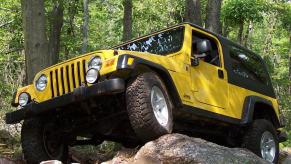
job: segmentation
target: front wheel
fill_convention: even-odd
[[[279,145],[278,138],[276,134],[276,131],[273,125],[270,121],[263,119],[259,119],[254,121],[247,131],[244,137],[243,144],[242,146],[250,150],[262,158],[268,161],[273,163],[277,163],[278,162],[279,152]]]
[[[57,132],[56,125],[50,122],[40,118],[33,118],[35,119],[26,120],[24,121],[21,132],[21,140],[23,152],[27,163],[32,164],[38,164],[42,161],[51,160],[59,160],[63,162],[63,163],[67,163],[68,149],[67,145],[62,142],[63,141],[62,137]]]
[[[147,141],[172,132],[173,124],[172,108],[172,104],[166,88],[159,76],[152,72],[148,72],[140,75],[129,84],[126,91],[126,95],[127,109],[129,116],[130,122],[135,132],[139,138],[143,141]]]

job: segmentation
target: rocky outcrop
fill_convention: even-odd
[[[280,164],[291,164],[291,149],[290,147],[287,147],[283,148],[280,152],[280,159],[279,157]]]
[[[243,163],[252,164],[266,164],[268,163],[246,149],[236,148],[229,148],[206,141],[202,139],[189,137],[181,134],[168,134],[146,144],[139,149],[123,149],[117,152],[113,151],[105,153],[94,151],[90,153],[83,151],[79,152],[73,149],[69,152],[72,160],[78,163],[91,164],[96,164],[109,159],[113,159],[102,164],[173,164],[193,164],[197,163],[204,164],[239,164]],[[289,164],[291,159],[291,152],[290,148],[283,148],[280,154],[280,164]],[[8,158],[0,158],[0,163],[15,164],[24,164],[23,158],[12,160]],[[53,164],[55,162],[49,161]]]
[[[249,151],[244,149],[238,148],[229,148],[225,147],[197,138],[192,138],[184,135],[178,134],[168,134],[154,141],[149,142],[142,147],[136,154],[131,156],[124,152],[120,152],[110,161],[104,163],[104,164],[135,163],[140,163],[157,164],[161,163],[174,164],[178,163],[181,164],[196,164],[194,163],[211,164],[216,163],[223,164],[227,163],[236,164],[247,163],[266,164],[268,163]]]

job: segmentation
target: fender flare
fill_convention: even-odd
[[[151,61],[135,56],[127,54],[123,54],[119,56],[117,64],[117,71],[120,70],[129,70],[134,71],[139,65],[145,66],[151,69],[157,73],[161,77],[165,84],[172,101],[176,109],[182,107],[182,101],[180,97],[174,82],[168,70],[164,67]],[[127,64],[129,58],[134,58],[134,62],[130,65]]]
[[[243,108],[241,121],[241,125],[244,125],[249,124],[253,122],[255,108],[255,104],[257,103],[261,103],[270,107],[273,108],[272,102],[269,100],[265,99],[261,97],[255,96],[247,96],[245,99]],[[280,124],[276,114],[275,115],[275,120],[272,120],[275,126],[280,126]]]

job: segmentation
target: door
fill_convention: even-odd
[[[204,105],[214,107],[227,109],[228,105],[228,89],[227,74],[225,70],[222,66],[222,61],[221,63],[222,56],[221,51],[218,47],[219,41],[213,37],[194,31],[192,33],[192,50],[191,54],[196,56],[200,56],[199,61],[199,65],[190,67],[190,71],[192,83],[193,97],[194,95],[195,100]],[[211,48],[206,52],[202,54],[196,54],[196,52],[202,53],[197,49],[196,45],[201,40],[205,40],[209,41]]]

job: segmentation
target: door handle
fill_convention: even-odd
[[[224,74],[223,70],[218,69],[218,76],[220,79],[224,79]]]

